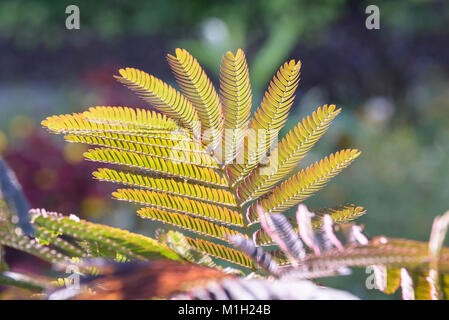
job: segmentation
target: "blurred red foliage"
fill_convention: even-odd
[[[109,197],[106,185],[99,183],[92,178],[91,172],[95,169],[95,165],[86,161],[82,161],[83,146],[71,144],[56,143],[54,139],[43,130],[34,129],[31,133],[15,142],[10,148],[5,151],[4,158],[15,172],[32,207],[44,208],[66,214],[75,214],[86,218],[103,214]]]

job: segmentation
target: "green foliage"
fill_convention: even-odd
[[[9,274],[2,255],[4,245],[36,256],[52,264],[67,266],[77,260],[84,273],[96,274],[97,270],[83,263],[94,257],[124,262],[166,258],[184,263],[188,262],[244,275],[254,272],[259,276],[269,276],[281,279],[310,279],[342,274],[347,266],[375,266],[378,288],[387,293],[393,293],[401,286],[404,298],[429,299],[444,299],[448,297],[449,249],[442,247],[449,223],[449,213],[435,220],[429,243],[380,237],[369,240],[361,233],[361,228],[348,223],[365,213],[364,207],[350,205],[320,209],[312,213],[300,204],[295,220],[285,212],[316,193],[360,155],[357,149],[347,149],[336,152],[296,173],[296,167],[327,130],[341,110],[334,105],[324,105],[300,122],[278,143],[277,135],[286,122],[299,81],[301,63],[292,60],[282,65],[271,81],[260,106],[250,118],[252,95],[245,55],[239,49],[236,54],[228,52],[222,60],[220,90],[216,90],[196,60],[187,51],[178,49],[168,59],[182,92],[143,71],[132,68],[121,69],[116,77],[158,111],[121,107],[93,107],[81,113],[49,117],[41,123],[53,133],[63,134],[68,142],[88,144],[96,147],[83,154],[87,160],[110,165],[93,172],[95,179],[124,185],[112,194],[117,199],[143,205],[137,212],[141,217],[164,223],[179,229],[181,233],[168,232],[159,235],[158,240],[123,230],[41,210],[29,210],[35,237],[24,234],[23,229],[15,224],[9,203],[3,199],[5,187],[3,179],[0,200],[0,234],[1,282],[38,291],[66,283],[67,279],[35,283],[25,275]],[[263,132],[262,138],[253,139],[251,133]],[[269,167],[274,160],[273,155],[278,155],[274,167]],[[225,130],[234,130],[229,138]]]
[[[114,256],[118,253],[130,259],[137,260],[142,260],[148,258],[167,258],[176,260],[180,260],[180,257],[167,247],[153,239],[124,230],[110,227],[89,222],[72,217],[67,217],[59,215],[55,213],[50,213],[43,210],[31,210],[32,220],[34,224],[47,230],[60,233],[61,235],[68,236],[79,241],[86,241],[89,243],[99,245],[98,253],[100,257],[104,253],[113,252]],[[47,238],[50,244],[58,244],[56,241],[59,237],[52,238]]]
[[[137,211],[141,217],[168,224],[178,228],[189,237],[188,242],[196,250],[215,257],[219,265],[230,263],[250,269],[254,266],[248,257],[232,248],[228,237],[238,235],[250,238],[257,227],[253,208],[260,204],[270,213],[281,212],[298,204],[318,191],[361,154],[355,149],[343,150],[327,157],[288,179],[315,143],[322,137],[341,110],[334,105],[324,105],[304,119],[277,144],[279,132],[287,120],[299,81],[301,62],[290,60],[281,66],[270,82],[260,106],[251,118],[252,95],[246,59],[243,51],[239,49],[236,54],[229,52],[223,57],[219,95],[196,59],[185,50],[177,49],[174,55],[168,55],[168,60],[182,93],[153,76],[134,68],[121,69],[115,78],[136,93],[159,112],[123,107],[93,107],[82,113],[48,117],[42,123],[50,132],[65,135],[66,140],[96,146],[83,155],[91,161],[113,165],[115,168],[101,168],[93,174],[97,179],[126,185],[112,193],[114,198],[139,204],[145,206]],[[337,222],[345,222],[366,212],[361,208],[345,219],[336,219]],[[131,256],[129,252],[121,251],[126,256]]]

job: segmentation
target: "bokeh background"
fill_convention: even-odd
[[[206,1],[191,0],[119,1],[1,0],[0,8],[0,153],[16,172],[33,207],[41,207],[145,233],[152,229],[151,223],[137,218],[132,206],[111,201],[109,194],[113,187],[91,180],[92,164],[82,161],[83,147],[63,143],[62,137],[50,135],[40,127],[40,121],[48,115],[83,111],[87,106],[106,105],[149,107],[112,78],[119,68],[128,66],[143,69],[172,84],[174,80],[165,59],[166,54],[181,46],[191,52],[206,69],[213,82],[217,83],[220,59],[226,51],[243,48],[248,56],[254,99],[253,109],[257,108],[269,80],[281,63],[290,58],[302,59],[302,74],[296,100],[283,134],[301,119],[322,104],[333,103],[343,107],[343,111],[329,131],[302,164],[305,165],[341,148],[356,147],[364,152],[353,165],[307,202],[311,208],[353,203],[366,207],[369,213],[360,219],[368,236],[383,235],[428,240],[432,219],[449,208],[449,3],[445,0],[352,1],[348,0]],[[363,298],[393,298],[365,288],[366,270],[357,270],[353,276],[323,280],[323,283],[346,289]],[[68,4],[79,5],[81,20],[80,30],[67,30],[65,9]],[[380,8],[380,30],[367,30],[365,8],[373,3]]]

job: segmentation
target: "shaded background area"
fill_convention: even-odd
[[[225,51],[243,48],[247,54],[254,97],[253,109],[257,108],[269,80],[281,63],[290,58],[303,60],[301,79],[296,100],[283,134],[320,105],[333,102],[344,109],[327,134],[304,161],[303,166],[341,148],[356,147],[364,152],[353,165],[307,202],[312,209],[346,203],[365,206],[369,213],[361,219],[367,234],[428,240],[432,219],[449,208],[449,27],[449,3],[443,0],[373,1],[329,0],[317,1],[167,1],[77,1],[37,0],[31,1],[3,0],[0,5],[0,152],[16,172],[33,207],[41,207],[145,233],[152,229],[152,223],[137,219],[132,206],[109,200],[112,187],[90,179],[95,166],[82,160],[82,146],[64,144],[61,137],[51,136],[41,128],[40,121],[48,115],[81,111],[92,105],[122,105],[140,107],[149,107],[112,78],[119,68],[128,66],[142,69],[174,85],[164,56],[179,46],[192,53],[206,69],[213,82],[217,83],[220,60]],[[389,298],[365,287],[365,270],[358,270],[350,277],[327,280],[323,283],[347,289],[361,297]],[[65,9],[71,3],[80,7],[81,30],[67,30]],[[380,8],[380,30],[367,30],[365,7],[372,3]]]

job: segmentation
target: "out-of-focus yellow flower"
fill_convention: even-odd
[[[86,145],[71,143],[70,143],[66,145],[65,146],[63,151],[64,157],[68,163],[72,164],[76,164],[82,161],[83,159],[83,153],[88,149]]]
[[[58,176],[57,172],[55,170],[48,168],[41,168],[35,172],[33,177],[34,179],[35,184],[42,190],[49,190],[53,188],[56,185]]]
[[[104,198],[97,196],[88,196],[82,201],[81,205],[82,215],[85,217],[92,218],[96,218],[100,217],[107,211],[106,208],[107,204]]]
[[[21,116],[16,116],[12,118],[9,129],[11,136],[15,138],[25,138],[29,136],[33,131],[35,127],[35,122],[34,124],[33,120],[28,117],[19,115]]]

